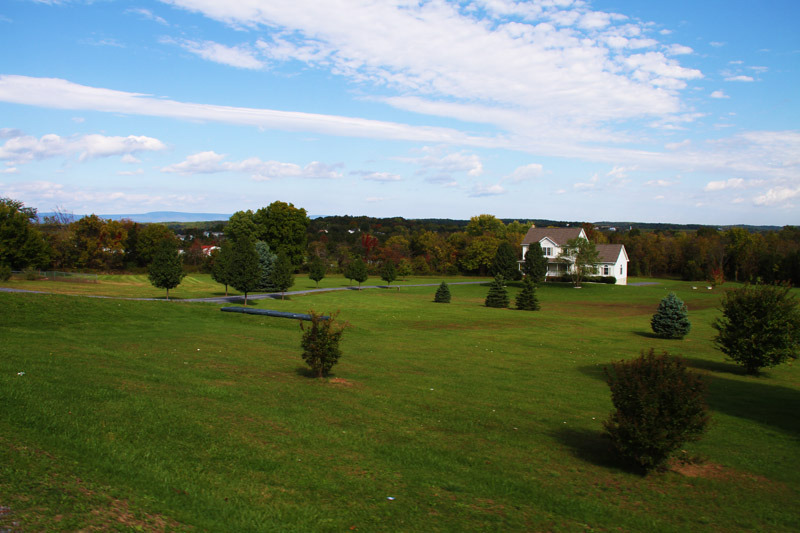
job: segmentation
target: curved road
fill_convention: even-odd
[[[70,295],[83,297],[141,301],[197,302],[226,303],[235,303],[245,300],[243,295],[202,298],[198,298],[176,299],[166,300],[162,298],[133,298],[93,295]],[[338,287],[336,288],[326,288],[291,291],[283,293],[261,293],[248,295],[248,300],[273,299],[279,299],[283,296],[301,295],[313,293],[348,290],[359,290],[359,287]],[[408,287],[438,287],[441,283],[434,283],[430,284],[420,284],[398,285],[392,287],[384,285],[376,285],[362,286],[361,289],[382,289]],[[10,292],[44,294],[62,294],[60,293],[51,293],[44,291],[37,291],[18,289],[0,287],[0,292]],[[488,283],[490,281],[468,281],[466,282],[456,282],[450,283],[447,285],[472,285]]]

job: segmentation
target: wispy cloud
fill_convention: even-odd
[[[753,77],[745,75],[737,75],[735,76],[730,76],[725,78],[725,81],[732,82],[751,82],[755,81]]]
[[[329,165],[315,161],[308,164],[304,167],[296,164],[271,160],[265,161],[255,157],[236,162],[223,161],[226,156],[212,151],[207,151],[190,155],[184,161],[162,168],[163,172],[187,175],[233,172],[250,174],[255,181],[263,181],[282,178],[322,179],[336,179],[341,177],[341,173],[337,170],[342,164]]]
[[[125,10],[125,14],[131,14],[136,15],[144,19],[154,21],[160,24],[165,26],[169,26],[169,23],[163,18],[159,16],[154,14],[151,10],[143,8],[130,8]]]
[[[145,136],[107,136],[95,134],[65,138],[55,134],[48,134],[38,138],[15,131],[13,135],[5,138],[9,139],[0,148],[0,160],[8,161],[14,164],[19,164],[56,157],[67,157],[78,155],[81,161],[95,158],[115,156],[131,157],[133,153],[149,151],[158,151],[166,149],[166,145],[158,139]]]
[[[174,40],[170,38],[162,38],[161,42],[165,44],[177,44],[182,48],[204,59],[214,62],[238,68],[257,70],[264,67],[264,63],[257,58],[254,51],[245,46],[228,46],[212,41],[197,41],[182,39],[178,40]]]

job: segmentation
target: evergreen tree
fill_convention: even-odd
[[[397,273],[395,267],[394,262],[390,260],[387,260],[382,270],[381,275],[381,279],[385,281],[389,285],[397,279]]]
[[[270,285],[277,291],[281,292],[281,298],[283,301],[285,291],[294,284],[294,270],[289,256],[285,252],[280,252],[272,270],[270,280]]]
[[[443,281],[438,288],[435,294],[434,302],[441,303],[450,303],[451,299],[451,294],[448,285]]]
[[[325,278],[326,272],[326,268],[324,263],[319,257],[315,257],[313,261],[309,264],[309,279],[315,281],[318,289],[320,281]]]
[[[211,257],[211,273],[212,279],[218,283],[224,284],[225,288],[225,296],[228,297],[228,286],[230,283],[230,263],[232,251],[232,245],[230,240],[226,240],[222,242],[219,250],[213,251]]]
[[[362,259],[358,257],[349,264],[345,270],[345,275],[348,279],[357,281],[360,289],[362,283],[368,279],[368,275],[366,266]]]
[[[336,321],[338,313],[334,314],[327,318],[310,310],[311,324],[307,326],[300,322],[300,327],[303,332],[301,342],[303,350],[302,358],[310,366],[316,377],[326,376],[337,362],[341,355],[339,345],[344,329],[348,328],[348,323],[340,324]]]
[[[499,244],[492,263],[491,271],[493,275],[501,275],[504,279],[513,280],[518,280],[522,277],[517,260],[518,260],[518,255],[514,247],[507,241],[503,241]]]
[[[688,311],[683,301],[677,297],[675,293],[671,292],[662,299],[656,312],[651,319],[651,326],[654,333],[660,337],[671,339],[680,339],[689,333],[691,326],[688,316]]]
[[[515,303],[517,309],[522,310],[536,311],[540,309],[540,305],[536,293],[536,288],[533,280],[531,276],[526,276],[523,280],[523,288],[516,298]]]
[[[169,300],[169,290],[178,286],[186,274],[183,271],[181,258],[178,252],[177,247],[173,240],[164,240],[158,246],[151,262],[148,268],[148,277],[152,285],[158,288],[166,289],[166,299]]]
[[[539,243],[535,242],[530,245],[524,259],[522,266],[522,270],[526,277],[530,277],[536,283],[544,281],[547,272],[548,260],[543,251]]]
[[[256,289],[261,277],[261,270],[259,262],[259,257],[253,241],[248,236],[241,236],[233,243],[232,248],[229,265],[230,285],[245,295],[244,305],[247,306],[247,294]]]
[[[260,272],[260,278],[255,290],[266,292],[278,291],[271,281],[273,272],[278,256],[270,250],[269,245],[263,241],[257,241],[255,245],[259,260]]]
[[[491,285],[485,301],[485,306],[497,308],[507,308],[509,305],[509,298],[504,283],[503,277],[500,275],[496,275],[494,280]]]

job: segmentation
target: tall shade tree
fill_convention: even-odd
[[[43,267],[49,262],[49,252],[47,243],[33,223],[37,216],[36,210],[32,208],[26,208],[23,203],[9,198],[0,198],[0,265],[4,265],[17,270],[27,267]]]
[[[238,211],[233,214],[228,221],[224,229],[225,237],[230,240],[236,241],[242,238],[247,238],[254,242],[259,240],[254,214],[250,209],[246,211]]]
[[[309,266],[309,279],[315,281],[317,289],[319,286],[319,282],[325,278],[326,272],[326,267],[324,263],[321,258],[315,257],[312,261]]]
[[[539,243],[535,242],[530,245],[526,253],[522,266],[522,270],[526,277],[529,277],[534,283],[538,283],[544,281],[547,272],[548,260],[543,251]]]
[[[257,238],[266,242],[274,252],[286,254],[295,268],[303,264],[305,251],[307,246],[307,229],[310,222],[305,209],[296,207],[290,203],[275,201],[265,208],[258,209],[253,217],[257,228]]]
[[[242,236],[233,243],[229,268],[230,280],[230,284],[237,290],[244,293],[244,305],[247,306],[247,295],[257,287],[261,277],[261,270],[257,251],[254,242],[246,236]]]
[[[522,276],[519,267],[517,250],[507,241],[501,241],[495,254],[492,264],[491,273],[494,275],[500,275],[507,280],[519,280]]]
[[[148,268],[148,277],[152,285],[158,288],[166,289],[166,299],[169,300],[169,290],[178,286],[186,275],[182,267],[182,262],[177,247],[173,241],[165,240],[159,243],[152,260]]]
[[[566,264],[571,265],[570,275],[576,288],[580,287],[582,281],[585,277],[594,273],[596,264],[599,260],[599,254],[594,244],[580,236],[567,241],[561,252],[559,259]]]
[[[482,214],[471,217],[471,218],[466,228],[467,233],[472,236],[479,236],[487,234],[491,235],[497,238],[501,238],[505,237],[506,229],[504,224],[501,220],[490,214]]]
[[[135,255],[140,266],[149,265],[152,261],[154,256],[162,241],[167,240],[176,240],[174,232],[168,228],[165,224],[157,223],[152,224],[148,224],[143,227],[137,232],[136,241],[136,250]]]
[[[284,252],[280,252],[272,270],[270,278],[270,284],[274,290],[281,292],[281,298],[283,301],[285,291],[289,288],[294,285],[294,269],[290,259]]]

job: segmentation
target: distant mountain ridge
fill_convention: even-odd
[[[188,222],[223,221],[227,221],[232,214],[208,213],[195,213],[164,211],[158,211],[139,214],[98,214],[97,216],[103,219],[110,220],[119,220],[126,219],[141,223]],[[51,212],[38,213],[39,219],[41,220],[49,216],[53,216],[57,213]],[[69,215],[75,220],[82,218],[87,215]]]

